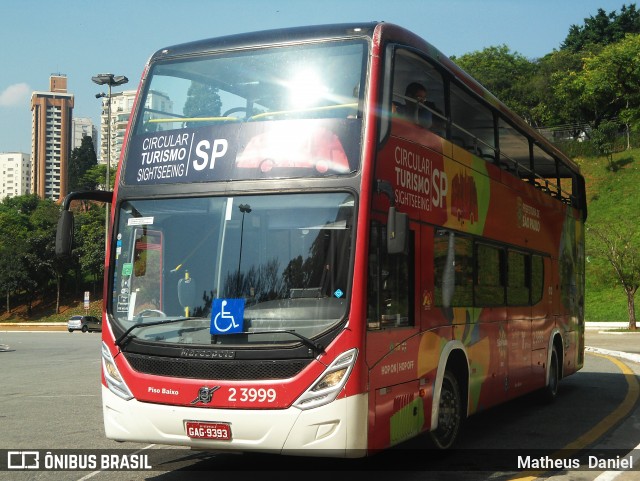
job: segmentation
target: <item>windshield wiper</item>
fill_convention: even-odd
[[[293,330],[269,330],[267,331],[258,331],[238,333],[237,334],[276,334],[289,334],[300,339],[303,343],[309,347],[315,352],[320,354],[324,354],[326,352],[323,346]]]
[[[244,335],[277,334],[289,334],[301,340],[303,344],[311,348],[315,353],[322,354],[326,353],[324,346],[321,345],[293,330],[271,330],[267,331],[247,332],[238,332],[233,334]],[[176,319],[168,319],[144,323],[137,323],[129,328],[119,337],[115,340],[114,344],[121,348],[123,348],[122,342],[126,339],[131,332],[138,328],[143,327],[171,324],[179,322],[197,319],[205,319],[207,318],[195,317],[181,317]]]
[[[125,331],[122,335],[115,340],[114,344],[121,348],[123,347],[122,343],[128,336],[132,331],[138,328],[143,327],[147,327],[160,325],[171,324],[184,321],[196,319],[204,319],[206,318],[194,317],[182,317],[174,319],[167,319],[158,321],[148,322],[144,323],[139,321],[140,319],[138,317],[138,322]]]

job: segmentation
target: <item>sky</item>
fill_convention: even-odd
[[[583,25],[585,18],[596,15],[600,7],[608,13],[635,2],[621,0],[202,0],[3,0],[0,6],[0,152],[22,152],[31,154],[31,119],[30,100],[32,91],[48,91],[50,74],[61,73],[67,75],[68,93],[74,94],[74,117],[90,117],[98,127],[102,101],[94,96],[103,90],[90,80],[95,74],[106,73],[127,76],[130,83],[113,91],[137,89],[145,63],[152,53],[164,47],[200,39],[267,29],[333,23],[383,21],[398,24],[416,33],[448,56],[458,56],[493,46],[507,45],[511,50],[532,59],[541,57],[559,48],[572,25]]]

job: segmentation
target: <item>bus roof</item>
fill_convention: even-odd
[[[308,41],[330,38],[371,37],[378,22],[358,23],[324,25],[297,27],[250,32],[200,40],[171,46],[157,51],[152,57],[152,61],[160,58],[184,55],[196,55],[200,53],[205,53],[217,50],[238,49],[260,46],[275,45]]]

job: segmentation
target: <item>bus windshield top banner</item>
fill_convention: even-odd
[[[166,184],[270,178],[289,178],[330,176],[353,173],[358,167],[361,120],[355,119],[285,120],[281,121],[237,123],[162,131],[132,137],[125,165],[124,182],[129,185]]]

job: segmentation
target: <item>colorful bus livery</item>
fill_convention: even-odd
[[[115,191],[71,193],[64,202],[55,249],[63,256],[70,252],[74,217],[68,206],[78,198],[114,203],[106,260],[102,356],[102,387],[105,433],[110,439],[190,446],[197,449],[277,452],[285,454],[356,457],[379,451],[426,432],[440,449],[454,446],[467,416],[536,390],[553,400],[561,379],[581,369],[584,359],[584,222],[586,218],[584,181],[576,165],[424,40],[393,24],[377,23],[300,28],[261,32],[200,41],[159,50],[147,64],[121,158]]]

